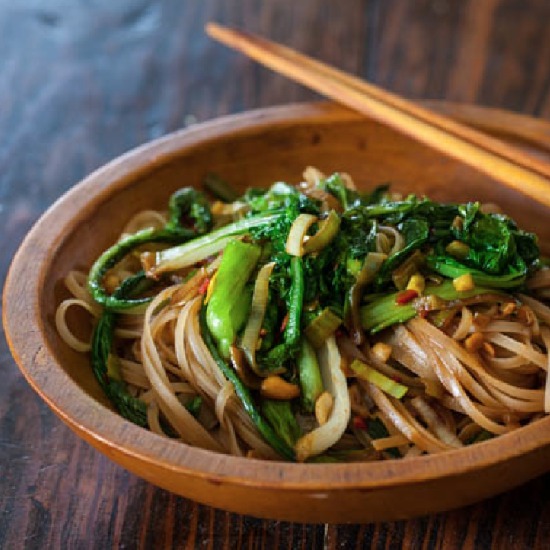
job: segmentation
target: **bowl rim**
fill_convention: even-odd
[[[265,108],[217,118],[173,133],[135,148],[98,169],[74,186],[50,206],[29,232],[15,255],[8,272],[3,294],[3,321],[8,345],[21,371],[31,386],[60,418],[90,443],[107,447],[113,451],[168,470],[213,481],[300,491],[337,491],[398,486],[460,474],[486,467],[532,452],[550,443],[550,417],[546,417],[520,429],[485,442],[439,454],[396,460],[362,463],[322,464],[300,464],[284,462],[268,462],[219,454],[163,438],[133,424],[93,399],[59,366],[48,341],[39,307],[40,288],[53,256],[47,252],[59,247],[75,221],[70,213],[82,208],[87,216],[112,194],[176,157],[182,150],[191,151],[205,143],[258,131],[267,126],[321,122],[331,118],[343,121],[365,120],[363,116],[329,102],[312,102]],[[20,320],[21,310],[29,318],[39,319],[39,325],[25,329]],[[37,269],[33,270],[23,260],[29,249],[35,251]],[[501,113],[515,120],[524,118],[532,123],[532,118],[493,109],[492,113]],[[40,372],[44,367],[55,368],[53,378],[44,377]],[[475,116],[486,108],[468,106],[470,115]],[[545,132],[550,132],[550,123],[539,121]],[[11,296],[23,296],[25,300],[14,303]],[[242,468],[252,460],[255,468]],[[61,383],[66,390],[60,394],[57,390]]]

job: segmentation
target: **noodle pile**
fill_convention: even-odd
[[[302,432],[293,445],[297,460],[356,461],[415,456],[451,450],[509,432],[533,422],[550,412],[549,352],[550,346],[550,308],[543,303],[550,295],[550,269],[542,268],[533,274],[520,293],[488,292],[447,302],[443,308],[418,308],[414,317],[403,323],[397,323],[358,342],[351,331],[338,327],[315,351],[325,388],[311,415],[296,408],[296,417]],[[145,403],[148,428],[157,434],[174,438],[187,444],[222,453],[274,460],[281,456],[264,438],[208,347],[201,329],[200,313],[224,254],[218,253],[171,276],[144,309],[118,312],[109,368],[122,378],[131,396]],[[81,354],[90,352],[90,342],[76,336],[69,324],[68,310],[79,307],[96,322],[103,312],[89,292],[86,272],[69,272],[64,282],[71,296],[59,305],[55,319],[59,333],[66,344]],[[375,253],[389,258],[404,248],[406,240],[395,225],[378,225]],[[131,254],[108,271],[102,282],[110,293],[141,267],[139,254]],[[331,208],[335,199],[317,185],[324,175],[312,168],[306,171],[300,191]],[[132,217],[120,238],[146,228],[161,228],[166,222],[165,214],[147,210]],[[242,204],[218,205],[212,209],[220,224],[242,216]],[[158,246],[140,248],[139,252],[157,250]],[[350,177],[344,176],[346,187],[353,188]],[[304,244],[311,236],[311,231],[302,235]],[[196,409],[191,405],[198,397],[201,405]]]

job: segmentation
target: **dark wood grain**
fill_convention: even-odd
[[[349,0],[345,2],[229,0],[156,0],[14,2],[0,0],[0,271],[3,281],[10,259],[28,229],[46,207],[88,172],[132,147],[193,122],[252,108],[311,99],[316,95],[207,40],[202,29],[207,19],[238,26],[287,44],[412,98],[443,98],[504,108],[550,119],[550,3],[546,0],[420,0],[412,3],[395,0]],[[547,548],[550,544],[549,475],[504,495],[465,509],[404,522],[329,527],[256,520],[200,506],[156,488],[126,472],[76,438],[33,393],[19,373],[2,338],[0,345],[0,548],[202,547],[207,548]]]

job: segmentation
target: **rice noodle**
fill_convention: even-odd
[[[461,312],[461,319],[459,323],[452,336],[456,340],[463,340],[468,335],[471,330],[473,321],[473,315],[469,308],[465,307],[462,307]]]
[[[56,327],[62,339],[74,350],[78,352],[88,352],[91,348],[90,342],[85,342],[76,337],[69,328],[67,323],[66,316],[68,309],[72,307],[78,307],[82,308],[92,315],[94,315],[95,311],[87,302],[79,299],[74,298],[65,300],[60,304],[56,311],[55,320]]]

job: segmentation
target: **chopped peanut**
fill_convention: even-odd
[[[387,362],[391,355],[392,351],[392,347],[384,342],[378,342],[372,347],[372,351],[375,356],[383,362]]]
[[[495,351],[494,347],[491,343],[487,342],[485,342],[482,344],[482,348],[485,353],[489,356],[491,357],[495,357]]]
[[[475,285],[472,275],[468,273],[453,279],[453,285],[455,289],[459,292],[463,292],[468,291],[474,289]]]
[[[324,425],[327,421],[329,417],[333,407],[333,399],[332,395],[328,391],[324,391],[317,399],[315,403],[315,416],[319,425]]]
[[[407,285],[406,289],[416,291],[420,296],[424,292],[425,286],[425,279],[420,273],[414,273],[410,278]]]
[[[262,396],[270,399],[283,400],[288,400],[296,398],[300,395],[300,390],[299,386],[288,382],[279,376],[273,375],[274,376],[269,376],[262,381],[260,391]]]
[[[475,332],[469,336],[464,342],[464,347],[470,352],[476,352],[484,345],[485,341],[483,334],[479,332]]]
[[[507,302],[501,306],[501,311],[502,315],[507,316],[511,315],[516,309],[516,304],[513,302]]]

